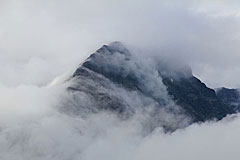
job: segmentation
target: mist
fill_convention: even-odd
[[[102,159],[130,159],[165,159],[169,160],[180,159],[227,159],[238,159],[238,148],[239,144],[238,140],[240,131],[240,120],[238,115],[228,117],[219,122],[208,122],[200,124],[194,124],[186,128],[178,130],[172,133],[165,133],[162,127],[157,127],[151,132],[146,133],[146,127],[144,123],[147,118],[146,115],[137,114],[133,117],[127,120],[122,120],[114,114],[107,112],[100,112],[96,114],[88,114],[84,116],[73,116],[59,111],[60,102],[70,96],[64,91],[65,86],[58,85],[56,86],[47,88],[25,87],[14,89],[14,93],[7,93],[3,90],[5,94],[4,98],[14,98],[14,102],[7,101],[7,105],[3,106],[3,102],[1,100],[1,120],[0,143],[0,158],[4,160],[20,160],[31,159],[38,160],[81,159],[85,160]]]
[[[0,73],[5,78],[0,81],[4,84],[14,86],[22,84],[33,84],[44,85],[55,77],[74,68],[79,63],[85,59],[92,52],[101,45],[109,43],[113,41],[121,41],[138,48],[149,50],[149,54],[156,53],[176,57],[178,61],[182,61],[189,64],[197,76],[207,83],[208,86],[215,88],[223,86],[236,88],[239,87],[238,80],[235,76],[239,71],[238,59],[239,59],[239,17],[238,9],[239,3],[235,1],[203,1],[199,2],[185,1],[172,1],[168,2],[160,1],[154,1],[148,2],[143,0],[139,1],[94,1],[88,2],[84,0],[76,1],[37,1],[31,2],[24,0],[18,2],[10,0],[11,1],[1,1],[1,25],[0,29],[1,37],[1,68]],[[20,76],[24,74],[29,76]]]
[[[95,114],[75,115],[63,113],[62,108],[68,106],[72,95],[65,91],[69,84],[68,79],[79,65],[92,53],[102,45],[116,40],[125,43],[139,58],[150,57],[161,59],[166,59],[170,66],[177,66],[181,64],[191,66],[193,74],[199,78],[211,88],[224,87],[236,88],[240,87],[239,78],[240,66],[239,62],[240,56],[238,52],[240,44],[239,33],[239,11],[240,3],[236,1],[169,1],[124,1],[109,0],[97,1],[75,0],[67,1],[57,1],[53,0],[47,1],[28,1],[2,0],[0,4],[0,102],[0,160],[67,160],[124,159],[128,160],[159,159],[171,160],[178,159],[215,159],[222,160],[229,159],[233,160],[238,159],[239,135],[240,122],[239,115],[230,116],[218,122],[213,121],[200,124],[193,124],[188,127],[178,130],[173,133],[164,133],[162,126],[155,126],[155,130],[145,133],[144,124],[150,118],[140,112],[131,118],[126,120],[119,119],[116,115],[108,112],[100,112]],[[91,102],[83,96],[79,101],[86,106]],[[143,105],[139,99],[134,105]],[[126,93],[118,92],[122,96]]]

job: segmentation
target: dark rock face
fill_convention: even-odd
[[[172,95],[174,100],[176,101],[176,103],[183,107],[191,117],[193,117],[194,121],[203,121],[210,120],[214,118],[218,120],[222,119],[224,117],[228,114],[231,114],[235,112],[220,100],[218,99],[214,90],[209,88],[203,83],[200,80],[193,76],[192,76],[188,78],[181,78],[177,80],[172,80],[171,82],[171,78],[167,77],[168,78],[163,78],[163,82],[167,87],[170,95]]]
[[[217,97],[223,101],[223,103],[224,103],[229,106],[233,109],[238,112],[240,111],[240,94],[239,89],[234,89],[222,88],[218,88],[220,89],[216,89]]]
[[[172,130],[183,127],[192,122],[200,122],[215,119],[220,120],[228,114],[234,113],[234,111],[217,98],[215,91],[206,87],[207,86],[191,74],[191,70],[187,69],[183,71],[169,69],[169,67],[165,67],[161,64],[145,59],[140,59],[131,54],[122,44],[118,42],[111,43],[113,44],[103,46],[89,57],[85,62],[80,65],[73,75],[72,79],[72,83],[68,90],[73,94],[74,100],[74,110],[77,114],[78,110],[82,111],[97,112],[100,110],[105,110],[123,115],[123,117],[128,117],[134,114],[140,110],[144,113],[147,113],[152,121],[158,122],[162,126]],[[157,126],[152,126],[153,128]]]

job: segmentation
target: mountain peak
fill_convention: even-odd
[[[128,49],[119,41],[114,41],[116,42],[113,42],[108,45],[104,45],[99,49],[95,52],[102,54],[106,54],[105,55],[118,53],[121,54],[128,56],[130,56],[131,55]]]
[[[74,97],[80,98],[83,95],[90,99],[91,104],[84,105],[80,104],[86,100],[84,99],[80,99],[80,103],[76,103],[76,109],[80,110],[89,106],[93,107],[87,107],[87,109],[95,110],[106,110],[111,111],[120,115],[125,115],[129,116],[135,112],[140,108],[146,110],[149,108],[153,108],[151,115],[159,121],[160,125],[173,129],[180,128],[185,125],[186,119],[190,118],[194,122],[201,122],[213,119],[221,119],[227,115],[235,112],[220,100],[218,99],[214,90],[209,88],[197,78],[193,76],[190,69],[177,69],[173,68],[179,65],[172,64],[172,68],[167,67],[167,69],[164,68],[165,64],[159,65],[154,63],[150,63],[143,58],[139,57],[139,59],[131,55],[130,51],[120,42],[114,42],[108,45],[104,45],[89,57],[75,72],[72,79],[72,85],[68,88],[79,96]],[[174,123],[169,121],[169,117],[174,117]],[[168,74],[174,71],[174,74]],[[187,76],[182,74],[186,72]]]

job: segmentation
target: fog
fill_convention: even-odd
[[[238,151],[239,145],[240,119],[238,115],[227,118],[219,122],[209,122],[201,124],[194,124],[184,129],[180,129],[173,133],[165,133],[161,127],[157,127],[153,132],[143,135],[145,115],[138,114],[130,119],[123,121],[114,114],[102,112],[97,114],[90,114],[84,117],[65,114],[61,109],[70,95],[65,91],[69,83],[65,81],[74,71],[78,65],[103,44],[109,43],[113,41],[121,41],[137,52],[139,57],[169,57],[172,66],[177,66],[181,63],[191,66],[193,73],[210,87],[215,88],[223,86],[233,88],[240,87],[239,78],[240,66],[239,61],[240,57],[239,51],[239,11],[240,3],[236,1],[168,1],[124,1],[108,0],[96,1],[78,0],[80,1],[69,0],[55,1],[1,0],[0,5],[0,102],[0,160],[89,160],[102,159],[106,160],[119,159],[133,160],[160,159],[170,160],[181,159],[187,160],[194,159],[232,159],[239,159]]]
[[[1,96],[7,101],[1,101],[1,121],[0,144],[0,158],[4,160],[23,160],[27,159],[40,160],[69,160],[81,159],[85,160],[104,159],[108,160],[115,159],[137,159],[165,159],[169,160],[180,159],[216,159],[223,160],[228,158],[234,160],[239,158],[238,149],[239,144],[240,122],[239,116],[231,116],[219,122],[208,122],[201,124],[194,124],[184,129],[178,130],[172,133],[165,133],[161,127],[157,128],[152,132],[148,134],[143,134],[144,129],[142,123],[146,117],[139,115],[124,121],[121,120],[114,114],[102,112],[97,114],[90,114],[86,117],[76,116],[72,116],[58,111],[59,101],[67,97],[66,93],[63,93],[65,86],[60,85],[48,88],[26,87],[21,87],[14,90],[14,94],[9,88],[8,92],[1,87]],[[14,98],[14,102],[10,100]],[[3,92],[5,96],[2,96]]]

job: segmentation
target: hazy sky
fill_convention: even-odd
[[[180,61],[186,62],[192,66],[194,74],[207,83],[208,86],[215,87],[225,86],[230,87],[240,87],[240,84],[238,80],[240,71],[240,53],[239,55],[240,41],[239,11],[240,3],[237,1],[220,0],[206,1],[163,1],[153,0],[149,1],[143,0],[124,0],[120,1],[114,0],[104,0],[98,1],[90,0],[72,0],[68,1],[62,0],[40,0],[33,1],[23,0],[19,1],[15,0],[10,0],[6,1],[2,0],[0,7],[0,61],[1,65],[0,72],[1,76],[0,83],[10,86],[16,86],[22,84],[32,84],[43,85],[50,82],[53,78],[66,72],[71,72],[77,65],[102,44],[118,40],[137,47],[154,51],[154,53],[171,55]]]

